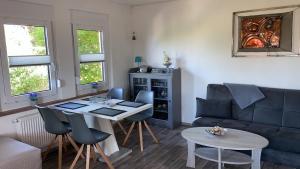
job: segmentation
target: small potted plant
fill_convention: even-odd
[[[37,105],[38,99],[38,94],[35,92],[30,93],[28,94],[30,102],[31,102],[31,106]]]

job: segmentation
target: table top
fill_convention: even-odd
[[[191,142],[205,146],[218,148],[234,150],[246,150],[261,149],[265,147],[269,144],[269,141],[265,138],[259,135],[252,133],[240,130],[232,129],[228,129],[228,130],[225,135],[221,136],[215,136],[210,134],[206,132],[206,129],[208,129],[211,127],[194,127],[196,128],[191,128],[183,130],[181,134],[182,134],[183,138]]]
[[[124,106],[116,105],[112,107],[106,104],[99,102],[96,103],[85,100],[79,99],[74,99],[76,100],[72,100],[55,104],[48,106],[50,108],[68,112],[77,113],[81,114],[94,116],[100,118],[107,119],[111,120],[118,121],[130,116],[138,113],[147,109],[152,108],[152,104],[146,104],[140,107],[136,108]],[[104,107],[125,111],[127,112],[114,116],[109,116],[92,113],[89,112],[98,109],[102,108]],[[64,103],[68,103],[69,102],[82,104],[89,105],[84,107],[76,109],[73,110],[59,107],[56,107],[56,105],[59,105]],[[118,103],[123,101],[125,100],[123,100],[112,99],[108,101],[111,103]]]

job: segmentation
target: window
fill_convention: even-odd
[[[56,89],[53,63],[50,31],[50,23],[38,21],[39,22],[31,21],[9,20],[2,20],[1,29],[2,35],[0,35],[2,43],[6,45],[2,47],[4,52],[2,54],[2,68],[5,92],[6,97],[9,97],[15,99],[21,97],[26,97],[25,94],[33,92],[40,92],[39,96],[47,96],[54,93]]]
[[[46,38],[46,28],[43,26],[36,26],[18,25],[4,24],[5,39],[8,59],[9,61],[9,74],[11,94],[15,96],[20,95],[31,92],[37,92],[49,90],[51,89],[50,81],[49,76],[49,66],[50,62],[47,49]]]
[[[77,72],[77,76],[79,80],[79,85],[82,86],[86,86],[91,83],[98,82],[96,83],[101,83],[105,81],[104,72],[105,62],[104,58],[103,37],[103,31],[95,29],[85,29],[80,26],[74,26],[74,40],[76,55],[76,60],[78,60]]]

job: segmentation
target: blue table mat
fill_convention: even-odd
[[[142,106],[146,104],[144,103],[133,102],[127,101],[124,101],[117,103],[117,105],[129,107],[137,108]]]
[[[60,105],[55,105],[55,107],[60,107],[61,108],[74,110],[77,109],[88,106],[89,105],[84,104],[71,102],[66,102],[68,103],[58,104]]]
[[[93,113],[102,115],[111,116],[111,117],[116,116],[120,114],[124,113],[127,111],[115,109],[109,108],[104,107],[104,108],[97,109],[89,112],[89,113]]]

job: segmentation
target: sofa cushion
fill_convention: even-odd
[[[253,120],[254,104],[247,107],[248,108],[242,109],[234,102],[236,101],[233,101],[232,106],[232,115],[233,119],[238,120],[246,121],[250,122],[254,121]]]
[[[236,120],[226,119],[221,122],[219,124],[220,127],[229,128],[241,130],[245,130],[249,124],[249,122]]]
[[[199,98],[196,98],[197,102],[197,110],[196,117],[207,117],[226,118],[231,118],[231,100],[219,100],[211,99],[207,100]]]
[[[198,119],[193,122],[193,127],[211,127],[218,126],[228,128],[238,129],[242,130],[246,128],[249,124],[249,122],[234,120],[227,119],[211,118],[207,117],[203,117]]]
[[[289,152],[300,153],[300,130],[291,128],[280,128],[280,130],[269,137],[269,147],[274,149],[277,150]]]
[[[203,117],[196,119],[192,124],[193,127],[211,127],[218,126],[220,123],[221,121],[222,123],[223,119],[214,118],[206,117]]]
[[[252,123],[250,124],[249,124],[245,130],[246,131],[260,135],[268,139],[268,138],[276,133],[280,130],[280,127],[276,126],[260,124],[256,123]]]
[[[285,95],[284,109],[283,118],[283,126],[285,127],[300,128],[300,91],[292,90],[286,90]]]
[[[266,97],[266,98],[256,103],[255,104],[254,112],[253,117],[253,122],[267,124],[279,126],[282,126],[283,107],[284,101],[284,90],[282,89],[264,88],[260,88]]]
[[[231,94],[227,87],[223,86],[225,85],[215,84],[209,84],[207,87],[207,99],[218,99],[227,100],[231,100],[233,99]]]

